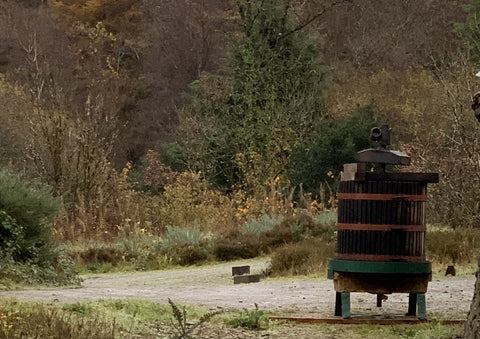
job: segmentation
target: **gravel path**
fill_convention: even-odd
[[[231,273],[232,266],[249,264],[253,273],[260,273],[267,265],[267,259],[250,261],[233,262],[216,265],[137,273],[105,274],[85,277],[81,287],[72,289],[52,289],[1,291],[0,297],[51,302],[75,302],[111,298],[129,298],[144,299],[156,302],[166,302],[169,297],[175,302],[205,306],[209,308],[240,309],[245,308],[252,309],[256,303],[260,309],[268,310],[279,315],[322,317],[332,315],[334,308],[334,297],[333,282],[323,277],[315,278],[294,277],[290,278],[268,278],[256,283],[234,285]],[[427,293],[427,312],[441,313],[443,317],[462,317],[468,311],[473,293],[475,277],[470,276],[433,278]],[[408,294],[391,294],[381,309],[375,308],[376,296],[366,293],[352,293],[351,298],[352,313],[395,314],[403,314],[407,310]]]

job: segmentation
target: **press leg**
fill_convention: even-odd
[[[383,295],[384,294],[377,294],[377,305],[375,306],[379,307],[382,307]]]
[[[342,293],[338,292],[336,292],[335,303],[335,316],[341,316],[342,314]]]
[[[348,292],[343,292],[345,293],[341,293],[341,308],[342,308],[341,312],[342,318],[350,318],[350,293]]]
[[[417,312],[417,294],[413,293],[409,293],[409,297],[408,308],[407,316],[416,316]]]
[[[427,319],[426,310],[426,302],[425,293],[420,293],[418,294],[417,295],[418,314],[418,318],[421,319]]]

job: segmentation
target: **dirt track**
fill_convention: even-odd
[[[0,297],[13,297],[21,299],[51,302],[74,302],[110,298],[129,298],[144,299],[164,303],[169,298],[178,303],[201,305],[211,308],[238,309],[246,308],[251,309],[256,302],[260,309],[269,310],[276,314],[283,315],[287,314],[317,317],[332,315],[334,307],[334,293],[332,281],[322,278],[298,278],[266,279],[258,283],[234,285],[231,274],[231,266],[249,264],[253,273],[259,273],[267,264],[267,260],[258,260],[246,261],[207,266],[138,273],[107,274],[85,277],[81,288],[71,289],[19,290],[0,292]],[[475,278],[471,276],[434,278],[430,284],[427,296],[427,312],[442,313],[442,317],[461,317],[468,311],[473,293]],[[404,294],[392,294],[381,309],[375,308],[376,296],[363,293],[352,293],[351,300],[352,312],[379,314],[385,313],[394,314],[404,314],[407,308],[408,296]]]

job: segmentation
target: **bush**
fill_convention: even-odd
[[[257,257],[260,253],[258,246],[250,244],[246,244],[242,242],[235,242],[221,241],[217,243],[214,249],[214,254],[217,259],[223,261],[228,261],[240,259],[247,259]]]
[[[29,260],[33,260],[39,263],[50,258],[50,251],[51,237],[50,230],[46,224],[56,213],[60,207],[60,201],[52,196],[50,187],[46,185],[21,179],[20,176],[4,168],[0,173],[0,247],[4,256],[9,256],[15,261],[25,262]]]
[[[123,261],[131,258],[130,254],[123,251],[115,244],[95,244],[82,249],[75,253],[76,259],[79,263],[89,264],[108,263],[114,266]],[[127,253],[128,257],[125,256]]]
[[[195,245],[199,244],[203,237],[203,233],[198,228],[194,227],[195,228],[185,227],[171,226],[167,226],[166,233],[164,237],[166,245],[170,247],[174,247],[180,245]]]
[[[478,252],[480,248],[480,230],[472,228],[459,228],[454,230],[449,228],[438,228],[434,229],[428,229],[426,236],[426,253],[428,258],[437,262],[445,264],[471,264],[477,262]]]
[[[260,249],[259,238],[253,234],[240,231],[241,230],[235,229],[219,235],[215,242],[213,253],[218,260],[226,261],[240,259],[254,258],[260,254]]]
[[[371,144],[369,137],[370,130],[375,124],[372,107],[368,106],[358,108],[348,119],[341,121],[332,121],[328,124],[326,124],[301,145],[295,149],[292,156],[293,158],[294,168],[290,175],[290,179],[293,185],[299,186],[301,183],[305,191],[312,193],[315,198],[320,195],[319,188],[326,183],[331,187],[335,187],[335,178],[341,171],[345,163],[355,162],[355,158],[356,152],[369,147]]]
[[[248,231],[233,230],[220,236],[215,245],[214,250],[215,257],[220,260],[226,260],[243,259],[255,257],[263,253],[265,254],[270,253],[276,248],[289,244],[295,243],[311,237],[321,237],[326,242],[334,242],[334,223],[331,223],[331,218],[320,218],[305,210],[296,210],[295,214],[284,218],[271,218],[268,214],[254,222],[247,223],[250,227],[245,227]],[[319,223],[319,221],[325,222],[325,224]],[[262,221],[257,223],[258,220]]]
[[[317,221],[311,213],[305,210],[297,210],[295,214],[285,217],[282,222],[278,224],[270,231],[263,233],[259,236],[263,251],[269,252],[273,249],[286,244],[298,242],[310,237],[327,237],[324,239],[329,239],[333,234],[333,224],[328,224],[326,225],[318,223]]]
[[[206,181],[202,180],[199,174],[187,172],[183,172],[177,178],[174,184],[164,186],[163,200],[158,211],[158,218],[162,221],[164,225],[176,225],[182,227],[190,227],[197,224],[202,231],[209,231],[221,229],[230,224],[234,223],[233,219],[235,214],[235,211],[232,203],[228,197],[210,188]]]
[[[286,218],[280,226],[284,229],[290,228],[292,231],[292,240],[296,240],[284,244],[273,251],[271,265],[271,273],[274,275],[303,275],[322,272],[325,270],[328,259],[335,255],[335,224],[333,217],[336,213],[328,212],[313,217],[308,211],[301,211],[294,216]]]
[[[81,282],[74,268],[75,266],[73,261],[62,254],[56,254],[53,260],[51,260],[49,264],[43,263],[42,266],[31,262],[24,263],[20,262],[15,262],[0,260],[0,287],[5,288],[10,288],[16,285],[37,285],[39,284],[51,286],[72,285],[77,285]]]
[[[335,253],[335,242],[327,239],[319,238],[310,238],[294,244],[287,244],[275,250],[273,253],[271,261],[271,274],[275,276],[288,275],[302,275],[313,274],[322,272],[323,273],[326,269],[328,259],[334,257]]]
[[[24,180],[18,175],[4,168],[0,173],[0,283],[8,287],[11,284],[52,284],[57,285],[78,283],[78,278],[74,270],[73,262],[66,258],[53,247],[52,235],[47,224],[55,215],[60,207],[60,201],[52,196],[50,187],[40,183]]]
[[[270,231],[280,222],[284,219],[280,216],[273,217],[265,213],[261,218],[257,219],[251,218],[245,223],[245,228],[246,232],[254,235],[258,235],[265,232]]]
[[[293,233],[288,223],[282,223],[277,225],[270,231],[265,232],[260,235],[259,238],[262,250],[267,253],[271,252],[271,250],[284,244],[297,242],[301,240],[301,234],[296,232],[295,229]]]
[[[185,244],[171,248],[167,254],[171,259],[173,263],[178,264],[184,266],[196,264],[206,261],[209,257],[209,253],[208,249],[200,244],[196,245],[188,244]]]
[[[178,264],[183,266],[195,264],[206,261],[209,255],[209,242],[207,239],[203,239],[204,235],[199,228],[193,227],[194,228],[189,227],[167,226],[163,241],[162,248],[163,253],[170,259],[172,263]]]
[[[95,242],[91,242],[73,245],[65,246],[65,250],[83,271],[92,272],[100,272],[133,270],[137,270],[141,271],[165,268],[171,263],[168,259],[162,246],[161,239],[151,234],[144,234],[143,231],[120,236],[114,243]]]

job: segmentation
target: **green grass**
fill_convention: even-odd
[[[174,319],[170,305],[166,302],[161,304],[142,300],[101,300],[93,302],[85,302],[48,304],[25,302],[12,299],[0,301],[0,338],[27,338],[31,337],[80,339],[87,338],[171,338],[174,332],[171,326]],[[462,334],[463,324],[443,324],[441,316],[431,315],[431,322],[412,325],[357,325],[303,324],[281,321],[264,321],[271,313],[256,309],[251,311],[241,310],[224,312],[208,321],[207,328],[215,328],[217,333],[231,333],[237,325],[245,331],[250,332],[249,337],[264,335],[275,336],[281,338],[315,338],[386,339],[410,338],[419,339],[454,339]],[[209,311],[203,308],[191,306],[184,306],[189,323],[196,323]],[[259,327],[255,326],[259,320],[263,325]],[[260,329],[263,334],[254,334]],[[176,304],[183,309],[184,305]]]
[[[439,339],[454,339],[459,337],[462,333],[463,325],[444,325],[439,322],[435,321],[428,323],[409,325],[374,325],[366,324],[362,325],[326,324],[302,324],[276,321],[270,323],[270,332],[282,337],[292,334],[292,328],[294,328],[294,332],[298,333],[298,338],[310,337],[310,338],[341,339]]]
[[[137,336],[144,338],[158,338],[159,333],[169,333],[173,318],[171,306],[166,303],[162,304],[142,300],[130,299],[112,299],[89,302],[80,302],[60,304],[49,304],[25,302],[12,299],[10,300],[1,300],[0,313],[0,338],[21,338],[20,333],[24,333],[26,338],[37,338],[34,333],[39,333],[41,338],[70,338],[74,339],[95,338],[130,338]],[[186,306],[185,310],[189,321],[197,321],[209,311],[202,308]],[[51,329],[44,328],[47,324]],[[85,327],[89,327],[88,332]]]
[[[50,338],[54,339],[69,338],[75,339],[86,338],[113,339],[117,337],[115,333],[117,329],[114,323],[105,321],[101,318],[95,317],[78,317],[72,312],[66,312],[59,308],[44,304],[22,303],[13,300],[1,302],[0,311],[0,339],[21,338]]]

